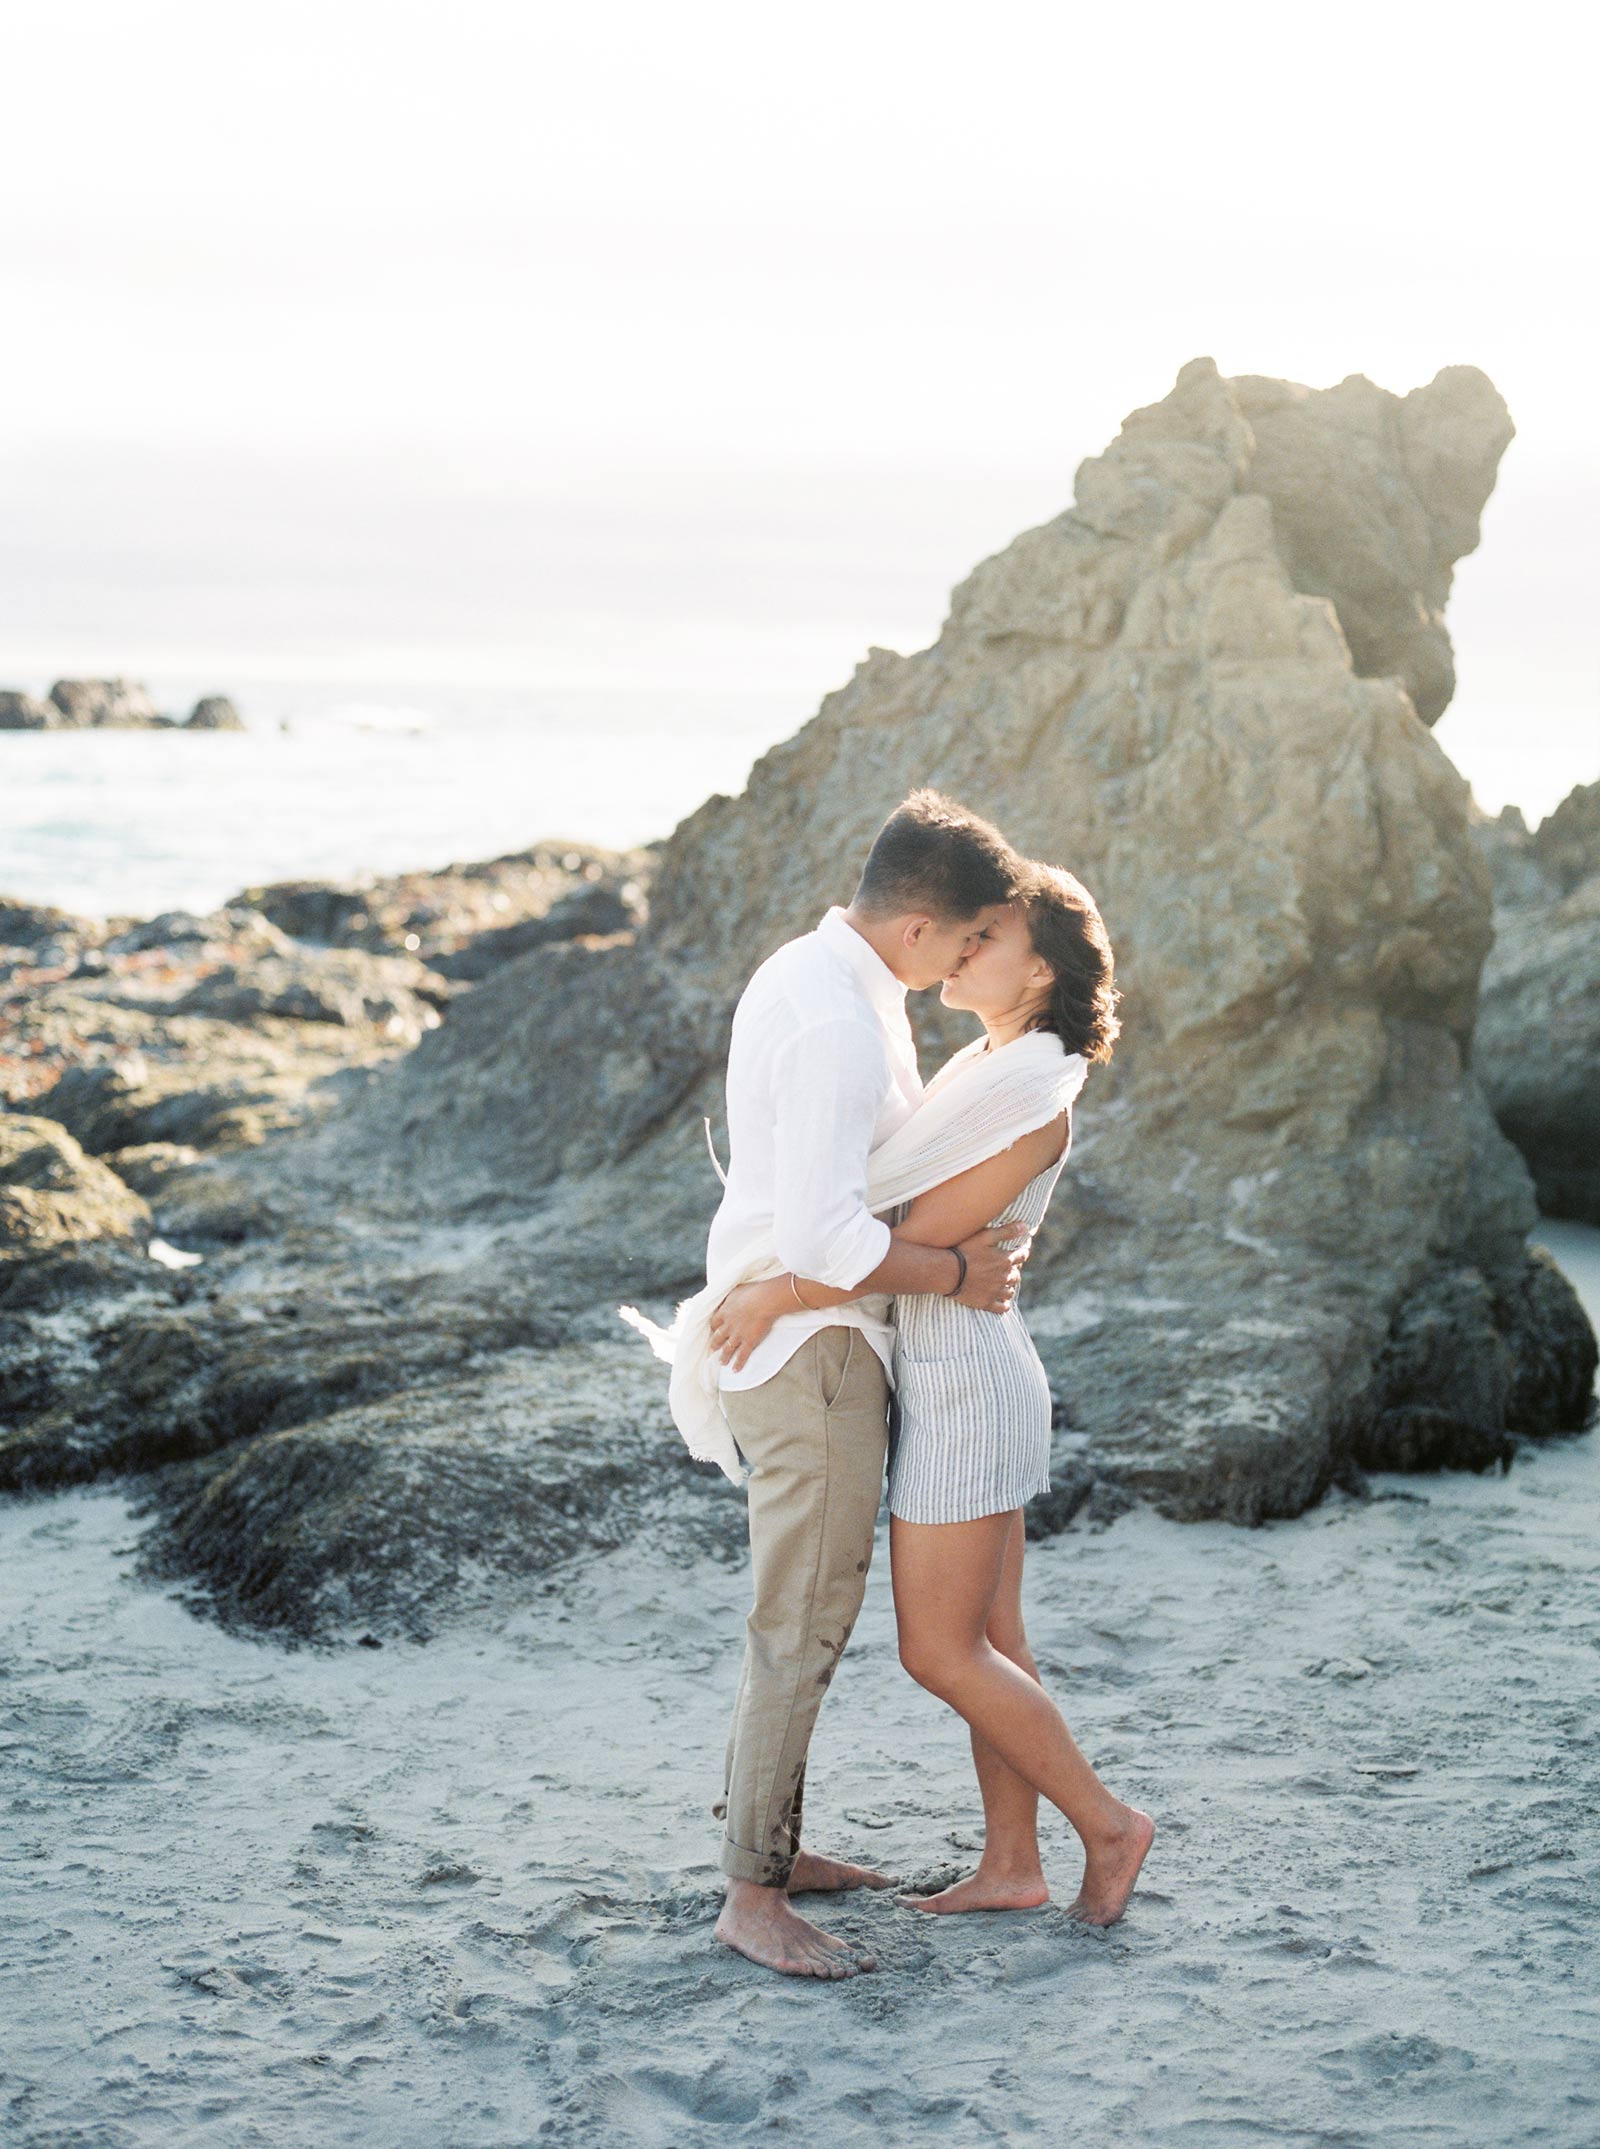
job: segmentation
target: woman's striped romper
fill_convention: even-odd
[[[1016,1305],[998,1316],[937,1295],[898,1295],[888,1489],[891,1514],[915,1523],[951,1523],[1012,1510],[1048,1488],[1053,1402],[1042,1363]],[[1029,1182],[993,1223],[1024,1222],[1035,1231],[1042,1221],[1066,1155]]]

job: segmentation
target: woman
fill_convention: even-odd
[[[914,1678],[957,1710],[968,1722],[985,1815],[985,1847],[976,1873],[915,1905],[935,1913],[1038,1907],[1049,1899],[1036,1836],[1038,1796],[1055,1802],[1078,1833],[1086,1854],[1083,1881],[1068,1913],[1093,1925],[1120,1918],[1155,1831],[1149,1815],[1116,1799],[1100,1781],[1042,1687],[1024,1632],[1021,1607],[1025,1500],[1048,1488],[1052,1413],[1048,1381],[1019,1312],[991,1315],[940,1297],[903,1296],[896,1301],[895,1429],[889,1467],[892,1573],[902,1662]],[[979,1015],[986,1034],[952,1058],[928,1086],[923,1106],[1026,1037],[1034,1056],[1047,1038],[1086,1075],[1089,1061],[1107,1061],[1118,1029],[1111,948],[1096,906],[1084,887],[1062,868],[1035,867],[1023,894],[943,984],[943,1004]],[[1071,1143],[1070,1107],[990,1154],[896,1209],[895,1233],[927,1244],[952,1245],[988,1224],[1013,1222],[1028,1235],[1037,1230]],[[711,1317],[711,1348],[737,1367],[797,1297],[811,1307],[841,1304],[854,1295],[786,1274],[736,1287]]]

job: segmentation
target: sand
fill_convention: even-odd
[[[1043,1912],[932,1920],[885,1896],[847,1898],[833,1924],[878,1951],[878,1973],[824,1989],[760,1973],[715,1946],[714,1796],[747,1596],[742,1570],[614,1554],[535,1605],[413,1647],[294,1652],[221,1634],[128,1573],[137,1527],[114,1488],[6,1505],[0,1515],[0,2134],[7,2149],[580,2144],[1110,2142],[1152,2145],[1572,2144],[1600,2142],[1600,1911],[1600,1444],[1593,1433],[1523,1452],[1507,1476],[1379,1477],[1370,1502],[1337,1495],[1306,1516],[1253,1531],[1133,1514],[1029,1548],[1028,1620],[1045,1677],[1112,1788],[1151,1811],[1161,1829],[1127,1918],[1099,1933]],[[815,1842],[929,1884],[970,1865],[978,1812],[961,1726],[898,1669],[883,1543],[864,1614],[821,1721],[807,1794]],[[1600,1307],[1600,1233],[1552,1226],[1543,1235]],[[1046,1865],[1065,1904],[1082,1864],[1069,1829],[1051,1820]]]

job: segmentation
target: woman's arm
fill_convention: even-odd
[[[713,1343],[724,1362],[740,1368],[779,1316],[801,1309],[824,1311],[878,1292],[947,1289],[942,1272],[929,1276],[923,1249],[947,1249],[972,1240],[1042,1171],[1059,1159],[1067,1139],[1068,1115],[1064,1114],[1001,1152],[917,1197],[902,1222],[893,1227],[891,1248],[883,1263],[852,1289],[835,1288],[788,1274],[735,1288],[713,1317]]]
[[[894,1235],[916,1244],[946,1246],[957,1244],[1000,1215],[1031,1181],[1060,1158],[1067,1140],[1068,1114],[1063,1112],[1041,1129],[1020,1139],[1008,1148],[916,1197],[904,1219],[894,1227]]]
[[[918,1196],[892,1232],[893,1245],[883,1264],[850,1290],[830,1289],[804,1277],[797,1279],[804,1302],[815,1310],[833,1307],[876,1292],[944,1288],[942,1281],[931,1282],[904,1257],[912,1248],[953,1248],[973,1238],[999,1216],[1034,1178],[1060,1158],[1067,1139],[1068,1115],[1064,1113],[1006,1149]],[[757,1288],[771,1292],[774,1313],[793,1309],[795,1301],[788,1277]],[[780,1304],[780,1288],[789,1305]]]

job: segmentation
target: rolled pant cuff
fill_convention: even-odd
[[[796,1857],[745,1849],[725,1838],[722,1845],[719,1862],[722,1872],[730,1878],[776,1888],[786,1888]]]

